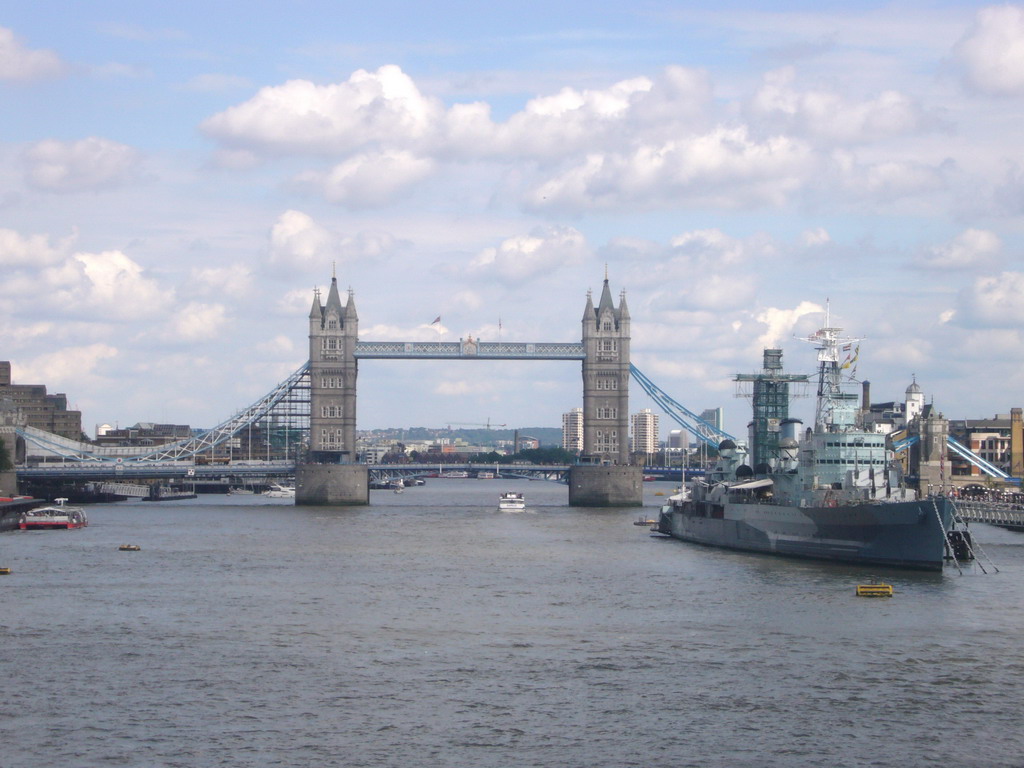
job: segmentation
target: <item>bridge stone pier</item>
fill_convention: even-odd
[[[300,505],[364,505],[369,503],[368,469],[356,458],[356,385],[359,359],[539,360],[581,361],[583,378],[583,454],[578,465],[569,470],[569,504],[575,506],[638,506],[642,504],[642,467],[630,465],[629,442],[628,387],[630,376],[630,322],[624,294],[615,307],[606,275],[597,307],[588,292],[582,323],[582,343],[485,342],[470,337],[456,342],[362,342],[358,340],[358,317],[351,289],[343,306],[334,276],[324,304],[316,291],[309,317],[310,442],[309,461],[296,469],[296,503]]]

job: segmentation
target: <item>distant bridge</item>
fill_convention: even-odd
[[[296,470],[295,461],[234,463],[221,465],[196,465],[189,462],[112,463],[102,462],[43,465],[18,469],[19,479],[73,482],[134,482],[150,480],[172,480],[197,483],[216,482],[228,479],[232,482],[252,484],[264,481],[272,481],[293,476]],[[451,472],[464,472],[474,477],[482,473],[494,476],[564,481],[571,466],[559,464],[545,465],[531,464],[471,463],[453,464],[420,463],[416,464],[367,464],[371,481],[386,482],[393,479],[423,477]]]

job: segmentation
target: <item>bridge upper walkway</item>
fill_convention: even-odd
[[[390,342],[356,341],[354,356],[358,359],[477,359],[500,360],[553,360],[582,361],[585,357],[584,344],[578,343],[484,342],[470,339],[456,342]]]

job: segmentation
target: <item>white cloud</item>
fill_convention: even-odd
[[[295,210],[289,210],[281,214],[271,229],[270,238],[270,263],[302,268],[319,267],[325,270],[331,263],[349,263],[379,260],[399,252],[405,244],[387,232],[362,231],[352,236],[344,236],[319,224],[308,214]]]
[[[579,231],[567,226],[550,226],[534,229],[529,235],[520,235],[506,239],[499,246],[482,250],[469,265],[471,269],[481,271],[492,271],[505,280],[523,282],[542,274],[549,273],[561,267],[580,263],[588,250],[584,237]]]
[[[803,185],[815,162],[809,147],[799,141],[779,135],[760,141],[751,138],[745,126],[729,127],[719,126],[708,133],[672,140],[660,145],[643,145],[629,153],[592,154],[573,168],[539,185],[527,195],[526,203],[534,208],[557,207],[572,209],[640,204],[660,207],[685,201],[735,208],[751,205],[781,205]]]
[[[386,205],[405,195],[418,183],[430,175],[435,165],[430,159],[417,157],[405,150],[355,154],[325,174],[309,172],[301,175],[298,180],[318,186],[327,200],[353,208],[368,208]]]
[[[73,235],[54,247],[44,235],[24,237],[10,230],[0,230],[0,263],[8,268],[0,285],[0,292],[17,305],[17,312],[24,317],[52,317],[54,305],[59,305],[63,316],[99,323],[128,319],[139,321],[159,313],[173,302],[173,293],[146,276],[143,267],[121,251],[107,251],[98,253],[72,252]]]
[[[227,322],[226,309],[222,304],[205,304],[197,302],[191,302],[175,313],[171,320],[165,337],[168,341],[185,342],[192,342],[203,341],[217,338]]]
[[[10,28],[0,27],[0,80],[21,81],[30,81],[59,76],[65,71],[65,65],[56,53],[46,50],[31,50],[24,47]]]
[[[288,264],[297,264],[305,266],[328,263],[335,254],[336,236],[325,228],[319,225],[307,214],[294,210],[289,210],[281,214],[272,228],[270,236],[270,251],[271,261]]]
[[[999,237],[991,231],[976,229],[967,229],[948,242],[930,249],[916,260],[916,265],[924,268],[942,270],[959,270],[982,266],[990,266],[1002,250],[1002,243]]]
[[[649,79],[641,77],[615,83],[609,89],[580,91],[566,87],[554,95],[535,98],[527,102],[523,110],[513,115],[508,122],[497,130],[497,143],[507,151],[532,157],[547,157],[600,143],[600,138],[628,118],[634,101],[650,91],[653,85]]]
[[[246,295],[252,288],[253,276],[249,267],[243,264],[235,264],[227,267],[209,267],[193,268],[190,273],[189,282],[191,289],[199,293],[239,297]]]
[[[0,228],[0,265],[13,268],[22,267],[42,267],[56,264],[66,258],[65,246],[52,247],[49,238],[43,235],[24,236],[13,230]]]
[[[853,153],[846,150],[836,150],[831,154],[828,175],[821,178],[817,183],[819,191],[841,191],[848,199],[863,201],[874,205],[883,206],[896,199],[941,191],[947,186],[942,166],[931,166],[917,161],[895,160],[886,160],[874,162],[861,162]]]
[[[278,314],[285,316],[294,316],[303,317],[309,314],[312,303],[312,294],[309,288],[298,288],[286,292],[278,299],[275,305]]]
[[[1019,329],[1024,323],[1024,302],[1021,298],[1024,294],[1024,273],[1007,271],[995,276],[986,276],[978,278],[969,286],[963,289],[959,295],[960,311],[956,313],[956,318],[962,326],[974,328],[1010,328]]]
[[[233,146],[282,153],[313,154],[334,154],[351,151],[369,144],[423,138],[436,127],[443,108],[438,100],[424,97],[411,79],[396,66],[387,65],[372,73],[359,69],[344,83],[320,86],[305,80],[293,80],[277,86],[263,88],[250,100],[210,117],[200,127],[207,135]]]
[[[964,68],[964,79],[967,86],[983,93],[994,95],[1024,95],[1024,9],[1018,6],[1006,4],[983,8],[978,11],[973,26],[955,47],[955,52]]]
[[[278,334],[273,337],[257,344],[256,348],[262,354],[271,356],[276,358],[281,357],[291,357],[297,352],[297,346],[290,337],[283,334]]]
[[[887,89],[871,100],[851,101],[839,93],[822,89],[801,91],[794,88],[795,70],[789,67],[767,73],[761,86],[751,101],[749,112],[758,124],[797,135],[806,136],[825,142],[846,144],[876,141],[883,138],[916,132],[926,125],[921,108],[909,97],[897,91]]]
[[[74,142],[63,142],[55,140],[45,140],[37,143],[26,150],[23,157],[26,167],[26,180],[29,185],[38,189],[55,192],[75,192],[115,187],[130,181],[134,176],[141,161],[140,154],[133,148],[120,143],[97,137],[90,137]]]
[[[686,232],[672,238],[668,247],[648,247],[643,257],[630,264],[624,281],[634,291],[642,291],[646,298],[646,308],[660,317],[679,317],[674,313],[682,313],[691,319],[706,311],[720,313],[742,309],[753,304],[757,295],[757,266],[774,257],[776,246],[770,239],[758,234],[744,239],[731,237],[719,229],[704,229]]]
[[[12,379],[26,383],[46,382],[50,391],[64,390],[73,395],[75,388],[80,387],[83,381],[97,374],[97,370],[105,361],[118,357],[119,349],[104,343],[94,343],[89,345],[61,348],[39,355],[24,362],[12,361]]]
[[[155,281],[145,277],[143,267],[119,250],[98,253],[75,253],[71,263],[59,271],[60,277],[57,281],[66,300],[76,302],[80,305],[102,313],[105,318],[149,318],[157,315],[173,302],[173,295],[164,289]]]

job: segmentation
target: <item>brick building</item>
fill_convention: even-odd
[[[7,361],[0,361],[0,410],[4,410],[7,419],[14,418],[18,424],[33,427],[75,440],[83,439],[81,412],[67,409],[67,397],[65,393],[48,394],[45,384],[12,384],[11,363]]]

